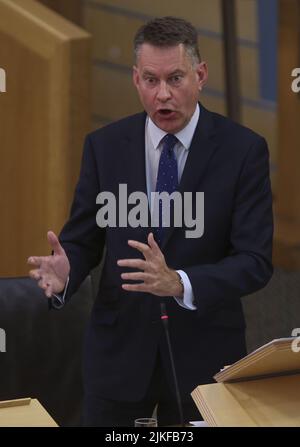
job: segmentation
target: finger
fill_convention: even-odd
[[[130,291],[145,292],[149,292],[149,287],[144,283],[142,284],[123,284],[122,287],[125,290]]]
[[[47,298],[51,298],[52,294],[52,289],[53,291],[51,283],[49,283],[48,282],[47,287],[45,291],[45,295],[46,293]]]
[[[146,273],[142,272],[131,272],[129,273],[123,273],[121,274],[121,278],[124,280],[141,280],[145,282],[152,279],[152,276]]]
[[[126,267],[137,268],[141,270],[145,270],[147,266],[147,262],[145,260],[139,259],[123,259],[117,261],[117,265],[121,267]]]
[[[43,276],[38,283],[39,287],[43,289],[45,291],[46,291],[50,284],[50,281],[46,278],[48,277]]]
[[[155,240],[154,237],[153,233],[151,231],[148,236],[148,243],[151,248],[155,254],[162,253],[159,246],[158,245]]]
[[[146,244],[142,243],[138,241],[132,240],[128,240],[128,245],[136,249],[143,254],[145,258],[149,257],[150,254],[151,256],[151,248]]]
[[[45,283],[42,277],[38,282],[38,286],[43,289],[45,289]]]
[[[36,270],[32,270],[29,272],[29,276],[33,279],[36,280],[40,280],[41,278],[41,274],[39,269],[34,269]]]
[[[47,235],[48,241],[50,245],[54,252],[54,254],[59,255],[64,254],[64,251],[56,235],[53,231],[48,231]]]
[[[27,261],[28,263],[28,264],[32,265],[36,267],[40,267],[41,264],[43,260],[43,257],[38,257],[33,256],[29,257]]]

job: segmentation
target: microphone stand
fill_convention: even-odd
[[[174,360],[173,353],[170,340],[168,325],[168,316],[165,303],[160,303],[161,311],[161,319],[163,323],[165,330],[167,341],[169,354],[170,358],[173,377],[175,385],[176,399],[179,412],[180,420],[180,424],[183,428],[184,426],[184,422],[182,406],[181,398],[178,385],[177,377]]]

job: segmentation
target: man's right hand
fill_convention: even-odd
[[[54,232],[50,231],[47,234],[48,241],[53,251],[53,255],[49,256],[41,256],[43,257],[31,256],[28,260],[29,264],[36,268],[29,272],[30,277],[38,281],[38,285],[44,290],[47,297],[50,298],[53,293],[56,294],[60,293],[64,290],[70,271],[70,264],[65,252]]]

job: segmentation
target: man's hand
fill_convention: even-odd
[[[183,297],[183,287],[179,279],[177,272],[169,268],[166,264],[164,256],[159,247],[155,241],[152,232],[148,236],[148,245],[137,241],[128,240],[128,245],[135,248],[144,255],[145,260],[139,259],[128,259],[118,260],[117,264],[121,267],[127,267],[139,269],[139,271],[121,274],[121,278],[125,280],[138,280],[143,281],[143,283],[133,284],[123,284],[122,289],[129,291],[147,292],[159,296],[170,296]]]
[[[44,290],[47,297],[50,298],[53,293],[59,293],[64,290],[70,271],[70,266],[69,261],[64,250],[60,244],[58,239],[54,232],[50,231],[47,234],[48,241],[53,250],[53,255],[40,257],[30,257],[27,262],[36,268],[29,272],[30,277],[38,281],[38,285]]]

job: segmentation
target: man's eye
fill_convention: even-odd
[[[173,84],[179,84],[182,80],[182,76],[180,75],[175,75],[170,78],[170,83]]]
[[[154,78],[146,78],[146,80],[147,84],[152,85],[154,85],[156,83],[156,79]]]

